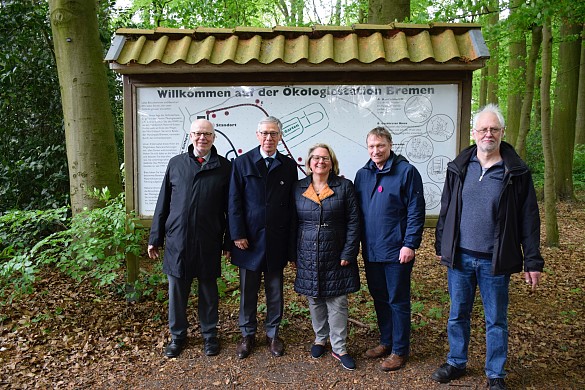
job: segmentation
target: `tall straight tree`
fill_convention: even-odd
[[[81,212],[84,207],[91,208],[98,206],[98,201],[88,196],[87,191],[96,188],[108,187],[113,195],[120,193],[122,189],[117,157],[112,113],[108,93],[108,82],[103,61],[103,50],[99,37],[96,2],[84,0],[49,0],[49,7],[54,46],[62,101],[70,182],[71,205],[73,213]]]
[[[574,150],[575,134],[576,107],[579,78],[579,66],[581,41],[573,39],[581,33],[581,26],[564,17],[560,29],[558,63],[558,68],[555,89],[555,100],[553,114],[555,130],[552,134],[552,144],[554,157],[555,181],[555,187],[558,199],[570,199],[574,198],[572,171]]]
[[[526,138],[529,130],[534,96],[536,69],[542,38],[542,26],[533,26],[532,31],[532,36],[530,53],[528,59],[526,69],[526,77],[525,94],[521,110],[520,119],[519,130],[515,145],[516,149],[521,156],[524,157],[525,151]]]
[[[581,50],[580,63],[579,80],[577,104],[577,109],[575,129],[576,134],[575,137],[575,144],[580,145],[585,145],[585,23],[582,27],[581,36]]]
[[[488,75],[487,80],[487,103],[491,103],[498,104],[498,89],[499,59],[499,39],[494,31],[499,21],[499,0],[489,0],[488,13],[489,11],[488,21],[491,30],[490,39],[488,45],[490,56],[487,66],[487,71]]]
[[[544,188],[545,227],[546,235],[546,245],[550,247],[557,247],[559,244],[559,236],[556,207],[555,178],[551,140],[551,102],[550,93],[552,73],[552,38],[550,17],[544,23],[542,35],[542,53],[541,60],[542,64],[541,93],[541,126],[542,146],[545,165]]]
[[[522,106],[524,75],[526,71],[526,41],[524,23],[520,23],[517,16],[519,7],[523,4],[523,0],[512,0],[509,21],[510,38],[508,66],[508,83],[507,106],[506,135],[508,142],[515,146],[519,131],[521,110]]]
[[[368,0],[368,23],[375,24],[387,24],[395,21],[402,22],[410,18],[410,0]]]

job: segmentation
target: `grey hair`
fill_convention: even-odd
[[[505,128],[505,120],[498,105],[491,103],[489,103],[482,108],[477,112],[474,114],[473,119],[473,124],[472,129],[475,129],[478,121],[481,114],[488,112],[493,113],[498,119],[501,128]]]
[[[264,118],[258,123],[257,131],[260,131],[260,128],[262,124],[267,123],[272,123],[277,125],[280,133],[282,133],[282,126],[283,128],[281,121],[277,118],[273,116],[269,116]]]
[[[369,131],[366,137],[366,143],[370,136],[374,136],[380,138],[385,138],[390,142],[388,143],[392,144],[392,136],[390,132],[387,128],[380,126],[379,126]]]

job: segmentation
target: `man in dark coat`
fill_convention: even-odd
[[[189,325],[186,311],[193,278],[198,278],[198,314],[201,332],[204,339],[204,353],[209,356],[218,355],[220,346],[217,334],[218,312],[218,292],[217,279],[221,274],[221,252],[229,259],[231,242],[226,226],[227,212],[227,205],[231,164],[228,160],[218,154],[213,144],[216,135],[212,123],[206,120],[198,119],[191,124],[190,139],[192,143],[187,152],[174,157],[170,160],[164,177],[153,218],[148,248],[149,258],[159,258],[159,247],[165,244],[163,271],[168,277],[169,285],[169,327],[172,339],[165,349],[165,356],[170,357],[177,357],[186,345],[187,330]]]
[[[502,141],[505,126],[503,117],[497,105],[489,104],[474,116],[472,135],[476,144],[463,150],[447,167],[447,173],[441,201],[441,209],[437,223],[435,249],[440,262],[447,266],[448,286],[451,303],[447,331],[450,349],[445,363],[432,374],[432,379],[441,383],[447,383],[466,374],[471,322],[471,315],[477,286],[480,290],[485,316],[486,346],[486,359],[484,369],[490,390],[506,389],[504,367],[507,359],[508,345],[508,326],[507,317],[510,274],[524,270],[525,280],[534,290],[539,283],[544,264],[540,251],[540,217],[533,182],[528,168],[510,145]]]
[[[410,350],[411,292],[411,274],[415,258],[415,251],[421,244],[425,218],[425,203],[421,176],[415,167],[402,156],[392,152],[392,135],[386,128],[376,127],[368,133],[366,140],[370,159],[356,174],[355,185],[362,218],[362,254],[364,261],[368,287],[373,299],[380,333],[380,345],[366,350],[366,357],[375,359],[390,355],[381,364],[382,371],[393,371],[402,368],[407,362]]]
[[[229,194],[229,224],[231,236],[235,245],[232,254],[232,263],[240,268],[240,302],[239,325],[243,337],[238,343],[236,351],[239,358],[246,358],[255,346],[255,336],[257,329],[257,304],[262,275],[264,279],[267,312],[265,324],[268,346],[273,356],[281,356],[284,352],[284,343],[278,336],[278,332],[284,309],[283,296],[283,270],[288,261],[290,234],[294,203],[293,190],[298,177],[296,162],[277,151],[277,146],[282,137],[282,124],[277,118],[267,117],[258,124],[256,135],[261,145],[234,159]]]

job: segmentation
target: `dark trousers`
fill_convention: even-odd
[[[283,316],[284,307],[283,294],[283,271],[251,271],[240,267],[240,288],[241,294],[240,301],[239,326],[243,336],[252,336],[256,334],[257,328],[257,312],[258,294],[261,284],[262,274],[264,274],[264,281],[267,311],[265,325],[266,335],[271,338],[278,336],[278,329]]]
[[[395,262],[365,262],[365,268],[368,287],[373,299],[380,333],[380,344],[392,347],[392,353],[399,355],[408,355],[410,346],[411,295],[410,282],[414,259],[410,263],[402,264]]]
[[[167,275],[169,284],[169,296],[168,319],[170,332],[173,339],[186,339],[189,324],[187,316],[187,307],[193,278],[183,279]],[[218,309],[219,299],[217,283],[217,278],[212,278],[206,279],[202,278],[198,278],[198,315],[201,333],[204,338],[217,337]]]

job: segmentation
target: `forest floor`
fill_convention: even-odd
[[[390,388],[401,389],[483,389],[486,384],[483,369],[485,350],[483,313],[478,296],[473,315],[468,375],[449,384],[442,385],[432,381],[429,376],[444,361],[448,348],[445,330],[449,307],[445,268],[436,262],[432,247],[433,229],[426,229],[422,247],[418,252],[412,278],[413,294],[412,341],[410,361],[401,371],[386,373],[379,370],[380,360],[368,360],[363,355],[366,349],[377,344],[378,339],[372,302],[362,277],[362,290],[350,296],[349,352],[356,358],[357,370],[345,371],[329,354],[317,360],[310,359],[309,350],[313,336],[306,300],[292,291],[293,271],[287,267],[285,286],[285,316],[280,333],[286,344],[285,356],[273,358],[266,347],[263,333],[259,332],[256,348],[249,358],[240,361],[235,354],[235,345],[239,337],[237,325],[238,307],[237,285],[232,282],[234,275],[228,276],[227,293],[220,301],[220,338],[223,348],[217,357],[204,356],[193,303],[189,316],[191,325],[188,348],[176,359],[167,359],[161,354],[168,340],[165,284],[151,285],[147,295],[139,303],[126,303],[122,288],[98,289],[86,282],[76,283],[54,271],[45,271],[36,284],[36,291],[24,299],[0,308],[0,388],[194,389],[241,388],[313,389],[324,388],[349,389]],[[511,389],[585,389],[585,202],[559,203],[560,248],[543,248],[545,275],[537,291],[531,293],[520,274],[513,275],[510,287],[508,384]],[[155,263],[143,259],[141,267],[158,267]]]

